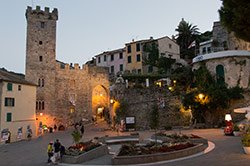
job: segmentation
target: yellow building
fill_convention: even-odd
[[[28,132],[32,131],[32,137],[36,137],[36,116],[35,112],[36,96],[36,85],[33,84],[26,81],[25,80],[23,75],[14,73],[13,72],[9,72],[3,69],[0,69],[0,122],[1,140],[1,144],[7,141],[13,142],[27,138]]]
[[[181,60],[180,59],[180,49],[178,44],[173,40],[166,36],[156,39],[151,38],[147,40],[133,41],[129,43],[125,44],[126,48],[125,55],[125,71],[130,73],[137,74],[146,74],[150,73],[157,72],[157,68],[152,66],[146,65],[144,64],[143,60],[146,55],[147,57],[147,53],[144,51],[144,47],[146,44],[155,43],[158,49],[159,53],[159,57],[161,56],[169,58],[174,59],[177,61]]]
[[[142,40],[138,41],[134,41],[130,43],[124,44],[126,45],[126,49],[125,53],[126,55],[125,64],[125,68],[127,72],[135,74],[143,74],[142,71],[143,64],[142,60],[143,46],[144,43],[149,41],[151,40]]]

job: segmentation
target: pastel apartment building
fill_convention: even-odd
[[[147,56],[147,52],[145,52],[144,47],[147,44],[153,43],[153,42],[157,45],[159,52],[159,56],[175,59],[178,61],[180,58],[180,49],[178,44],[173,40],[166,36],[161,38],[155,39],[151,38],[147,40],[134,41],[125,44],[126,46],[126,62],[125,60],[126,71],[130,73],[137,74],[146,74],[151,73],[157,71],[157,68],[144,64],[143,59]]]
[[[125,50],[126,49],[122,48],[120,49],[109,51],[104,52],[95,56],[96,58],[96,66],[107,67],[109,68],[109,73],[114,75],[123,74],[123,73],[125,69]]]
[[[7,138],[5,138],[6,134],[9,133],[9,142],[13,142],[27,138],[27,130],[31,128],[33,137],[36,136],[36,85],[33,84],[25,80],[23,76],[7,71],[3,69],[0,69],[0,123],[1,139],[1,143],[5,142]]]

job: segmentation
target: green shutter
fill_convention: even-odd
[[[7,83],[7,89],[8,91],[12,91],[12,83]]]
[[[217,67],[216,65],[216,69],[217,83],[220,84],[224,84],[225,82],[225,81],[224,66],[222,65],[218,65]]]
[[[11,122],[12,120],[12,113],[7,113],[7,122]]]

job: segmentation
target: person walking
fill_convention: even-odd
[[[82,137],[83,135],[85,130],[84,127],[83,123],[80,130],[81,132]]]
[[[51,157],[53,156],[53,145],[52,147],[53,143],[54,142],[50,142],[48,145],[47,149],[48,157],[48,163],[52,162],[51,161]]]
[[[54,159],[54,162],[52,163],[57,164],[59,159],[60,159],[60,152],[61,144],[57,138],[56,141],[54,144],[54,157],[53,155]]]

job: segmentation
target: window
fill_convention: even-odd
[[[138,63],[139,62],[141,61],[141,57],[140,54],[137,54],[136,58]]]
[[[211,47],[208,47],[207,50],[208,53],[211,53]]]
[[[39,45],[42,45],[44,43],[41,41],[39,41]]]
[[[136,51],[139,52],[140,50],[140,43],[137,43],[136,46]]]
[[[149,66],[148,69],[148,73],[154,72],[153,71],[153,66]]]
[[[131,63],[132,62],[131,57],[132,56],[128,56],[127,61],[128,59],[128,63]]]
[[[40,87],[44,87],[44,79],[39,78],[38,81],[38,86]]]
[[[114,66],[111,66],[110,69],[110,73],[114,73]]]
[[[104,62],[106,62],[106,55],[104,55]]]
[[[123,64],[120,64],[120,71],[123,71]]]
[[[21,85],[18,85],[18,91],[21,91]]]
[[[102,62],[101,61],[101,57],[98,57],[98,63]]]
[[[123,53],[119,53],[119,58],[122,59],[123,59]]]
[[[141,69],[136,70],[138,71],[138,74],[141,74]]]
[[[225,82],[224,67],[223,65],[220,65],[216,66],[216,74],[217,82],[218,84],[222,84],[222,86]]]
[[[114,59],[114,55],[112,53],[111,55],[111,61],[115,60]]]
[[[43,101],[36,101],[36,110],[44,110],[45,108],[45,102]]]
[[[40,26],[41,28],[45,28],[45,22],[41,22]]]
[[[173,48],[172,47],[172,44],[169,44],[169,49]]]
[[[15,103],[15,99],[13,98],[5,98],[5,106],[14,107]]]
[[[12,113],[7,113],[6,117],[6,121],[9,122],[13,121],[12,120]]]
[[[202,54],[206,54],[206,47],[205,47],[203,48],[202,49]]]
[[[127,48],[127,53],[131,53],[131,45],[128,45]]]
[[[43,56],[39,56],[39,61],[42,62],[43,60]]]
[[[11,83],[7,83],[7,89],[8,91],[12,91],[13,87],[13,84]]]

